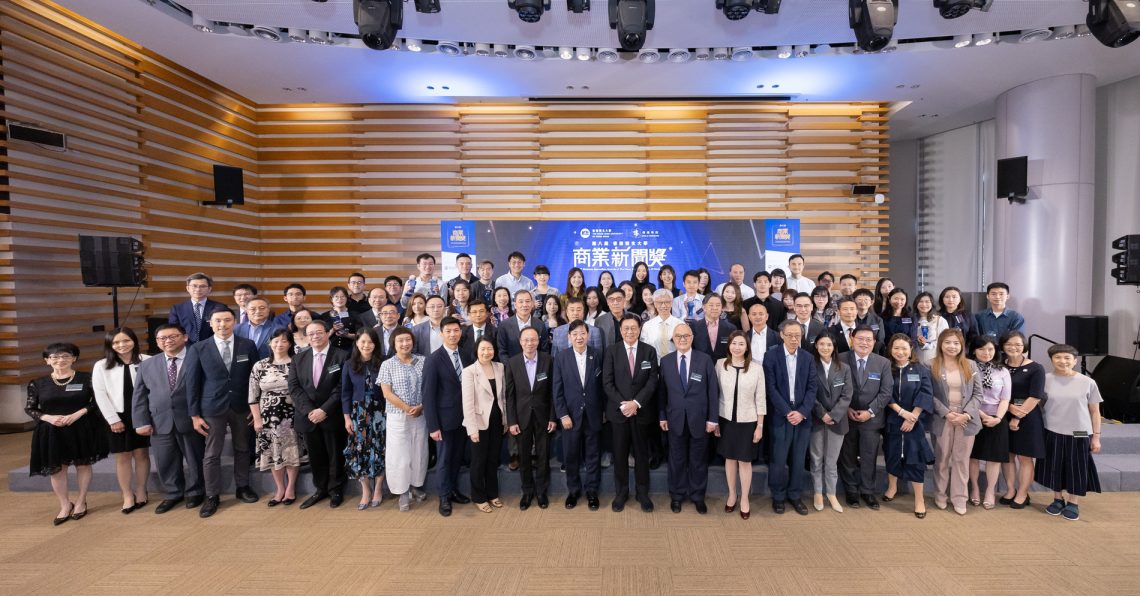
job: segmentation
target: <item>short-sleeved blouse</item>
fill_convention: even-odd
[[[421,387],[423,375],[424,356],[417,354],[413,354],[411,363],[405,364],[396,357],[389,358],[381,366],[377,378],[377,383],[389,385],[397,396],[409,406],[417,406],[422,404]],[[386,410],[390,414],[403,413],[399,408],[389,403]]]
[[[1098,404],[1103,401],[1096,382],[1088,376],[1079,374],[1069,377],[1059,376],[1053,373],[1047,373],[1045,383],[1045,394],[1047,398],[1043,406],[1045,428],[1054,433],[1071,436],[1080,431],[1090,436],[1093,431],[1089,409],[1089,404]]]

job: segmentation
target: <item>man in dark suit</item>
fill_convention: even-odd
[[[298,283],[291,283],[285,287],[283,294],[284,300],[286,304],[286,309],[281,313],[274,317],[273,322],[277,327],[288,327],[292,321],[294,313],[306,308],[304,302],[307,295],[307,292],[303,285]]]
[[[754,302],[746,311],[750,327],[746,334],[746,338],[751,348],[752,360],[762,364],[764,354],[771,348],[780,343],[778,332],[768,326],[769,318],[767,307],[763,302]]]
[[[397,306],[391,303],[383,305],[380,309],[380,324],[374,327],[379,338],[382,344],[379,348],[382,355],[382,361],[394,356],[395,352],[391,342],[391,335],[396,330],[399,325],[399,311]]]
[[[611,345],[623,342],[620,332],[620,323],[625,313],[625,297],[624,292],[621,288],[613,287],[607,294],[606,299],[609,311],[601,314],[596,317],[594,324],[603,334],[602,342],[607,348]],[[635,299],[641,299],[638,295]]]
[[[386,290],[382,287],[376,287],[369,291],[367,299],[367,308],[361,311],[356,314],[358,327],[363,328],[369,327],[374,328],[382,323],[380,315],[382,307],[389,302]]]
[[[709,294],[704,299],[704,318],[692,324],[693,337],[693,349],[704,353],[710,356],[714,362],[727,356],[728,352],[728,336],[737,329],[733,324],[720,317],[723,307],[723,299],[717,294]]]
[[[816,338],[827,331],[822,323],[812,316],[814,306],[808,293],[800,293],[795,296],[794,304],[795,320],[801,328],[801,348],[814,353],[814,345]]]
[[[515,314],[498,325],[496,330],[497,354],[499,361],[505,363],[512,357],[520,353],[519,335],[521,330],[526,327],[533,327],[539,332],[540,340],[539,350],[549,353],[549,347],[547,339],[547,327],[540,317],[534,314],[535,303],[531,292],[527,290],[519,290],[515,296]]]
[[[620,321],[621,343],[611,345],[604,354],[602,383],[606,399],[605,412],[611,428],[614,458],[615,498],[612,504],[613,511],[622,512],[629,495],[629,473],[628,458],[632,447],[635,458],[635,496],[644,512],[652,512],[653,504],[649,496],[649,445],[650,429],[658,414],[654,398],[656,394],[659,374],[658,359],[654,348],[640,341],[641,321],[637,315],[627,314]]]
[[[186,286],[190,299],[172,306],[168,316],[168,323],[179,325],[187,331],[188,343],[193,344],[201,340],[207,339],[213,335],[209,322],[209,314],[220,308],[226,308],[224,304],[207,299],[212,289],[212,278],[204,273],[196,272],[187,277]]]
[[[786,500],[799,515],[808,515],[808,510],[800,497],[805,475],[805,461],[811,434],[811,412],[814,407],[817,385],[813,356],[801,347],[802,326],[794,321],[786,321],[780,324],[780,335],[784,345],[764,353],[763,363],[769,414],[770,419],[771,457],[769,462],[768,477],[774,513],[784,514]]]
[[[708,434],[717,430],[719,425],[719,386],[715,371],[715,364],[708,355],[692,349],[693,330],[686,324],[681,324],[674,329],[673,338],[676,349],[661,360],[658,390],[660,429],[668,433],[669,449],[668,477],[672,512],[680,513],[684,499],[692,500],[699,514],[707,513],[705,498],[708,476]]]
[[[589,328],[583,320],[571,323],[570,332],[571,349],[562,351],[554,359],[553,401],[556,413],[563,429],[562,444],[568,494],[565,504],[566,509],[574,509],[584,489],[589,509],[596,511],[601,506],[598,495],[600,480],[601,436],[604,400],[601,386],[602,356],[588,345]],[[584,479],[581,469],[584,465]]]
[[[470,325],[464,327],[460,342],[460,349],[473,363],[476,359],[475,352],[475,343],[483,337],[487,337],[496,347],[496,328],[488,322],[489,308],[482,301],[470,301],[467,308],[467,314]]]
[[[425,420],[431,439],[437,443],[437,471],[439,475],[439,513],[446,518],[452,514],[452,503],[469,504],[471,499],[459,491],[458,480],[459,470],[468,438],[463,425],[463,407],[461,382],[462,370],[474,362],[465,357],[459,349],[459,343],[462,332],[460,321],[452,317],[445,317],[440,324],[443,345],[426,358],[423,369],[422,394]]]
[[[189,412],[186,396],[185,362],[187,338],[184,330],[176,324],[163,324],[155,329],[155,340],[162,349],[162,354],[143,361],[139,366],[132,397],[132,420],[139,435],[150,437],[151,449],[155,459],[157,476],[164,492],[163,500],[155,509],[156,514],[166,513],[185,498],[187,509],[200,506],[204,498],[204,487],[202,469],[205,445],[203,437],[195,431]]]
[[[854,393],[848,411],[850,426],[843,442],[838,463],[839,474],[845,488],[847,505],[857,509],[860,496],[868,507],[874,510],[879,509],[879,504],[874,494],[877,490],[876,463],[886,416],[886,408],[891,401],[893,386],[890,361],[872,351],[876,343],[875,332],[867,326],[860,326],[854,331],[855,349],[839,357],[851,368],[854,384]]]
[[[526,328],[520,334],[521,353],[509,359],[505,366],[505,396],[507,407],[506,415],[509,433],[517,439],[518,451],[526,456],[520,458],[522,493],[520,509],[525,511],[536,497],[540,508],[545,509],[549,506],[548,493],[550,480],[549,457],[549,440],[556,427],[552,398],[553,362],[549,355],[538,351],[539,337],[536,328]],[[534,459],[529,456],[533,449]]]
[[[347,286],[348,294],[347,307],[350,314],[356,316],[375,308],[370,302],[365,294],[366,280],[365,276],[359,272],[352,272],[347,279]]]
[[[251,340],[255,344],[260,359],[264,359],[270,355],[269,339],[278,328],[269,319],[270,312],[268,300],[259,296],[255,296],[247,301],[246,312],[249,320],[236,326],[235,335]]]
[[[560,351],[571,349],[569,335],[570,324],[577,320],[584,320],[585,310],[584,298],[572,297],[567,300],[566,309],[567,323],[559,326],[553,330],[549,348],[550,353],[555,358]],[[587,323],[588,339],[588,345],[593,348],[601,355],[606,347],[604,336],[594,326]]]
[[[856,320],[857,314],[857,307],[854,299],[847,297],[842,297],[837,301],[836,310],[840,321],[828,328],[829,333],[833,338],[835,345],[836,353],[842,354],[854,349],[854,332],[858,325]]]
[[[307,509],[328,496],[332,508],[339,507],[343,501],[343,491],[346,480],[344,453],[347,437],[341,406],[340,382],[348,353],[331,345],[328,322],[318,319],[307,325],[306,332],[311,347],[294,356],[288,377],[288,388],[294,404],[294,426],[297,432],[303,433],[308,450],[314,488],[315,492],[301,504],[300,509]]]
[[[250,413],[247,401],[250,373],[259,356],[252,341],[233,335],[236,318],[230,310],[222,306],[210,314],[209,323],[214,332],[213,336],[194,345],[189,349],[184,366],[186,370],[188,410],[192,418],[194,430],[205,437],[203,468],[206,498],[201,507],[200,516],[204,518],[212,516],[216,512],[224,484],[221,477],[221,455],[228,425],[233,446],[233,469],[237,498],[248,503],[257,502],[258,496],[249,486],[251,460],[250,437]]]
[[[446,315],[446,302],[440,295],[434,295],[427,298],[425,307],[428,320],[415,325],[412,329],[416,353],[426,357],[442,345],[442,321]]]

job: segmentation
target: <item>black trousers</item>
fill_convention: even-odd
[[[866,424],[851,421],[848,432],[844,438],[838,462],[839,477],[843,484],[847,496],[869,495],[877,493],[876,462],[882,437],[880,428],[868,428]]]
[[[521,431],[517,438],[519,449],[519,458],[522,492],[526,494],[546,494],[549,488],[550,480],[550,455],[549,450],[551,433],[547,432],[548,420],[542,420],[532,414],[530,421]],[[533,462],[530,456],[532,449],[535,455]]]
[[[601,430],[591,430],[583,416],[582,423],[569,430],[563,429],[562,434],[563,455],[566,472],[567,489],[570,494],[581,494],[584,488],[586,493],[599,493],[600,482]]]
[[[346,481],[344,450],[347,442],[347,436],[341,416],[336,419],[330,419],[319,425],[315,430],[304,433],[308,451],[313,483],[316,491],[329,493],[342,491]]]
[[[440,498],[452,496],[458,489],[458,477],[468,439],[465,430],[462,426],[454,430],[442,430],[442,440],[438,442],[437,449],[438,459],[437,459],[439,479],[439,494]]]
[[[471,464],[469,471],[472,501],[476,503],[483,503],[499,497],[498,468],[501,447],[503,440],[503,418],[499,406],[495,402],[491,413],[488,428],[478,432],[479,441],[471,444],[472,453]]]
[[[688,424],[684,424],[680,430],[671,425],[667,434],[669,443],[668,483],[672,500],[681,501],[687,499],[695,502],[704,501],[706,493],[708,478],[708,462],[707,458],[708,440],[708,433],[693,435],[690,431]]]
[[[610,421],[614,459],[615,500],[624,500],[629,498],[629,472],[628,457],[632,449],[635,460],[635,495],[639,502],[649,500],[649,457],[650,447],[649,440],[651,424],[633,420]]]

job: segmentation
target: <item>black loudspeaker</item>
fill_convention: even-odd
[[[117,287],[124,286],[140,286],[145,281],[146,275],[143,265],[143,245],[140,241],[130,237],[108,237],[79,235],[81,272],[84,285],[89,286]]]
[[[1065,343],[1075,347],[1081,356],[1099,356],[1108,354],[1108,317],[1100,315],[1066,315],[1065,320]]]
[[[243,170],[237,167],[218,165],[213,165],[215,199],[207,204],[231,206],[244,204],[244,195]]]
[[[147,336],[148,348],[146,353],[153,356],[161,352],[162,350],[155,340],[157,328],[162,325],[168,322],[168,317],[147,317],[146,320],[148,332]]]
[[[1140,361],[1112,356],[1107,356],[1098,363],[1091,375],[1104,399],[1102,410],[1104,416],[1125,422],[1135,422],[1140,420]]]
[[[13,140],[24,141],[48,147],[53,147],[63,149],[67,148],[66,136],[64,134],[19,123],[9,122],[7,126],[7,134],[9,139]]]

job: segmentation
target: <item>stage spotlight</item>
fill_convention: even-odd
[[[531,61],[538,58],[538,54],[535,47],[527,45],[519,45],[514,48],[514,57],[524,61]]]
[[[780,59],[788,59],[793,55],[793,51],[791,45],[782,45],[777,48],[776,57]]]
[[[1105,46],[1117,48],[1127,45],[1140,37],[1140,0],[1089,0],[1088,14],[1086,20],[1086,24],[1093,35]]]
[[[415,10],[420,13],[439,13],[441,9],[439,0],[415,0]]]
[[[402,0],[354,0],[355,7],[355,19],[362,40],[367,47],[377,50],[385,50],[391,47],[402,24],[403,4]]]
[[[574,13],[582,13],[590,10],[590,0],[567,0],[568,10]]]
[[[859,48],[867,52],[877,52],[885,48],[890,41],[893,34],[893,28],[897,22],[897,14],[898,0],[849,0],[849,23],[855,34]]]
[[[740,20],[744,18],[754,9],[758,9],[756,0],[715,0],[715,7],[723,12],[726,18],[730,20]]]
[[[610,27],[618,32],[618,40],[621,47],[624,51],[636,52],[642,48],[646,39],[647,31],[653,29],[655,13],[655,0],[609,0],[609,15]]]
[[[520,20],[529,23],[538,23],[544,11],[550,11],[552,4],[551,0],[508,0],[508,7],[513,10],[517,11]]]
[[[933,0],[933,6],[938,9],[941,16],[945,19],[954,19],[963,16],[973,8],[986,12],[991,8],[994,0]]]
[[[192,14],[192,24],[194,29],[204,33],[214,33],[217,28],[217,23],[206,18],[196,13]]]

